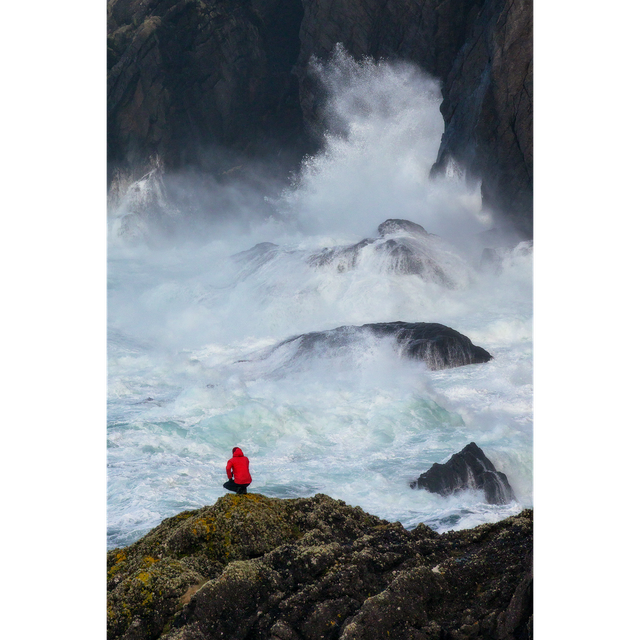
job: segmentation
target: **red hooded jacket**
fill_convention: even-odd
[[[228,462],[226,466],[226,472],[229,479],[233,479],[238,484],[250,484],[252,480],[249,470],[249,459],[245,457],[242,451],[239,447],[234,447],[233,456]]]

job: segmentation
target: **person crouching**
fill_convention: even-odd
[[[223,486],[227,490],[235,492],[239,494],[247,494],[247,488],[252,481],[252,478],[249,471],[249,460],[238,446],[232,449],[232,457],[227,463],[226,468],[226,472],[229,479]]]

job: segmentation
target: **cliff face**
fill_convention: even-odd
[[[302,121],[299,107],[297,81],[290,71],[299,54],[298,26],[302,17],[300,0],[219,0],[204,2],[197,0],[110,0],[108,4],[108,160],[111,168],[118,166],[134,167],[159,154],[168,169],[194,164],[207,170],[207,149],[215,144],[257,154],[275,141],[281,145],[295,145],[302,132]]]
[[[212,638],[282,640],[381,640],[391,638],[411,640],[452,640],[462,638],[489,638],[497,640],[528,640],[532,639],[532,511],[527,511],[498,523],[440,535],[421,524],[412,532],[323,495],[290,500],[269,499],[259,494],[227,495],[212,506],[170,517],[135,544],[108,553],[108,639],[208,640]]]
[[[309,0],[110,0],[108,4],[108,149],[110,166],[134,166],[159,153],[169,168],[193,164],[208,170],[206,150],[213,144],[254,154],[268,153],[275,146],[297,149],[297,156],[313,148],[313,134],[317,131],[322,97],[307,64],[312,56],[325,59],[339,42],[354,56],[410,60],[442,81],[445,132],[435,172],[452,157],[483,181],[484,203],[509,216],[520,230],[530,236],[532,223],[532,2],[528,0]]]
[[[483,5],[444,82],[442,111],[446,125],[435,170],[441,169],[449,156],[457,159],[483,180],[482,191],[484,204],[510,215],[515,225],[529,237],[532,233],[533,197],[533,78],[532,3],[528,0],[516,0],[510,3],[502,0],[491,0]]]

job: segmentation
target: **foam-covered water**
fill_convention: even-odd
[[[320,71],[332,92],[326,106],[331,132],[321,153],[305,162],[296,180],[273,205],[278,214],[269,220],[256,215],[250,227],[212,226],[209,236],[160,244],[150,242],[169,216],[173,226],[181,214],[165,206],[160,179],[156,173],[125,193],[111,211],[109,257],[108,546],[128,545],[169,515],[215,502],[223,494],[224,468],[233,446],[240,446],[251,461],[252,491],[279,497],[307,496],[322,492],[409,527],[422,521],[438,530],[467,527],[504,517],[532,504],[532,253],[526,245],[494,252],[500,268],[478,269],[490,216],[480,210],[479,189],[454,170],[437,179],[428,179],[442,131],[438,85],[410,66],[353,62],[341,51]],[[495,356],[489,363],[431,372],[424,363],[403,359],[390,341],[368,338],[329,352],[313,352],[294,358],[285,347],[269,353],[269,348],[290,336],[339,326],[394,321],[443,323],[461,332]],[[442,462],[473,440],[509,479],[519,501],[503,506],[486,505],[480,493],[470,492],[445,498],[409,488],[409,483],[436,462]],[[408,218],[440,236],[423,240],[450,279],[450,287],[424,273],[403,272],[371,243],[349,265],[320,264],[312,258],[327,248],[346,247],[377,235],[376,227],[387,218]],[[273,243],[242,255],[263,241]]]

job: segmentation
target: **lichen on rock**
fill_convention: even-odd
[[[531,585],[532,511],[492,524],[486,524],[471,530],[438,534],[422,524],[409,532],[399,523],[390,523],[324,495],[290,500],[273,499],[255,493],[245,496],[227,495],[213,505],[170,517],[134,545],[108,553],[108,637],[133,639],[206,640],[217,638],[256,638],[288,640],[407,638],[476,637],[510,639],[531,637]]]

